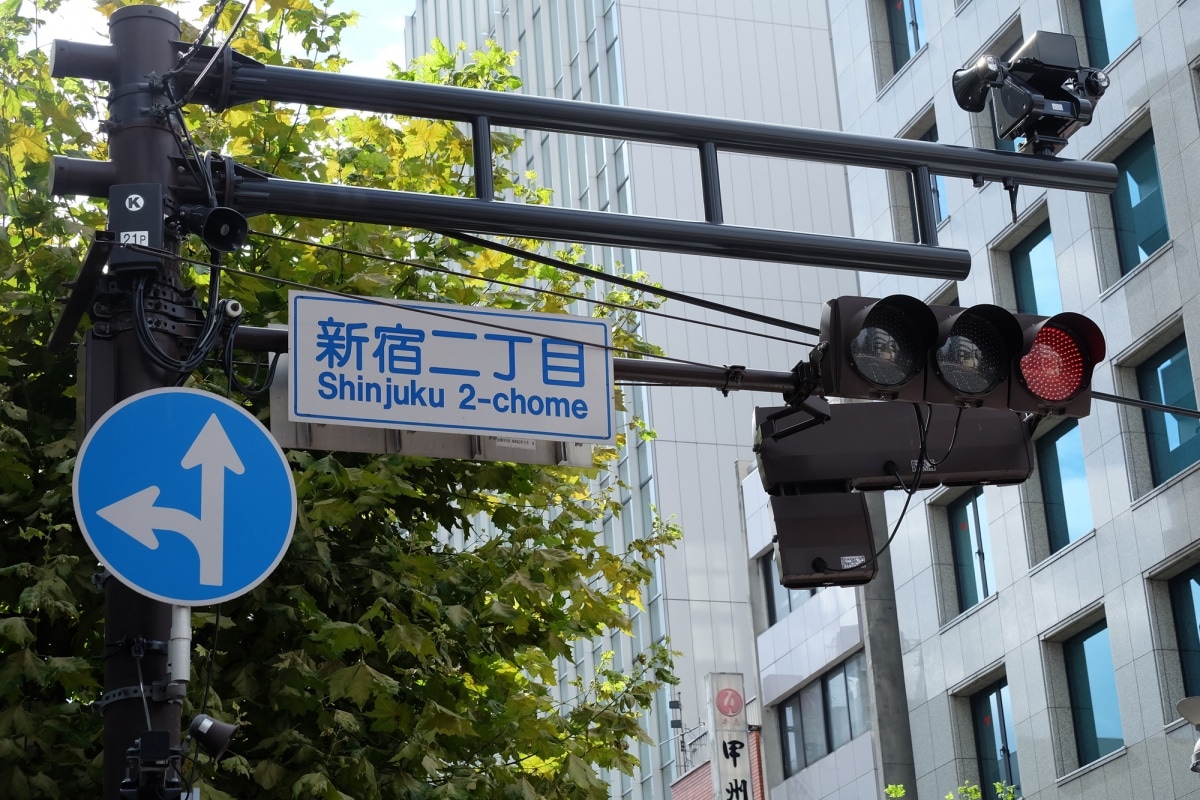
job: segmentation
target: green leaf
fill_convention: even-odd
[[[0,620],[0,637],[5,639],[22,648],[35,640],[24,617],[8,617]]]
[[[383,674],[361,662],[339,670],[330,675],[329,688],[330,699],[334,701],[345,698],[362,708],[372,696],[379,694],[393,694],[398,690],[399,684],[395,679]]]

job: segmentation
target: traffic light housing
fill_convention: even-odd
[[[877,575],[878,565],[865,498],[860,492],[830,492],[826,493],[772,496],[769,502],[776,529],[774,556],[780,583],[790,589],[813,588],[836,585],[845,586],[865,584]]]
[[[1080,314],[1065,312],[1048,317],[1012,313],[996,305],[982,304],[969,307],[929,305],[909,296],[893,295],[882,299],[848,296],[828,301],[822,317],[819,369],[821,393],[827,397],[912,401],[969,408],[993,408],[1041,414],[1081,417],[1090,413],[1090,384],[1095,365],[1105,357],[1104,337],[1095,323]]]
[[[780,408],[755,408],[756,454],[760,477],[768,494],[780,495],[900,489],[926,489],[941,486],[1009,485],[1022,483],[1031,475],[1034,465],[1031,429],[1016,412],[996,409],[954,408],[917,406],[908,402],[841,403],[831,406],[829,420],[793,433],[774,434],[773,422]],[[924,437],[925,462],[918,482],[916,474]],[[919,428],[917,409],[924,415]]]

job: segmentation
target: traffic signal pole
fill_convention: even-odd
[[[150,76],[162,76],[179,61],[173,43],[181,35],[178,16],[158,7],[136,6],[119,9],[110,18],[110,46],[89,46],[74,55],[90,59],[111,85],[105,129],[108,135],[111,179],[110,228],[119,229],[113,217],[149,219],[145,239],[161,238],[164,248],[176,250],[179,240],[163,230],[163,217],[171,211],[172,156],[179,154],[178,137],[168,117],[152,110],[167,104],[160,84]],[[103,727],[103,798],[118,800],[125,771],[127,750],[149,730],[164,732],[171,747],[178,746],[181,720],[180,687],[171,687],[168,659],[173,607],[141,595],[110,576],[101,580],[105,594]],[[109,274],[101,278],[90,310],[94,323],[84,342],[84,425],[88,430],[115,403],[146,390],[173,385],[178,376],[155,365],[138,342],[134,309],[136,283],[145,278],[152,317],[170,302],[177,317],[190,317],[195,306],[182,294],[178,261],[134,256],[135,263],[110,263]],[[163,351],[178,358],[184,348],[169,323],[153,334]]]

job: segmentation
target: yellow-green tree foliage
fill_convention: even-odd
[[[279,569],[253,592],[221,607],[219,636],[213,608],[194,615],[197,649],[187,719],[211,674],[209,713],[243,725],[227,760],[198,770],[204,798],[310,798],[608,797],[596,774],[603,768],[632,769],[626,740],[644,737],[637,719],[671,671],[664,651],[638,655],[632,675],[602,667],[575,705],[559,705],[554,662],[582,638],[629,627],[629,613],[649,576],[646,563],[673,535],[661,529],[616,554],[597,543],[597,521],[620,506],[591,482],[597,472],[403,457],[291,452],[301,511],[293,543]],[[87,708],[101,694],[103,602],[89,578],[98,569],[74,522],[69,482],[77,445],[75,356],[46,351],[60,296],[78,268],[90,233],[105,224],[102,206],[53,198],[46,191],[51,154],[105,158],[103,85],[49,78],[45,47],[35,48],[36,25],[17,0],[0,3],[0,435],[0,795],[9,800],[98,796],[101,720]],[[255,235],[226,265],[254,274],[226,274],[221,293],[244,303],[248,325],[286,322],[286,288],[265,279],[274,276],[343,292],[558,312],[569,302],[534,288],[580,294],[591,289],[570,273],[467,246],[423,231],[313,220],[258,217],[254,230],[456,270],[457,275]],[[216,113],[188,105],[186,118],[198,145],[286,178],[460,195],[472,194],[469,138],[452,123],[258,103]],[[356,20],[326,0],[264,0],[234,37],[234,49],[267,63],[341,71],[340,32]],[[498,90],[514,89],[513,54],[494,47],[470,55],[439,46],[396,77]],[[545,203],[549,195],[507,166],[519,143],[510,135],[495,135],[496,187],[518,202]],[[618,345],[647,351],[621,311]],[[221,389],[226,379],[213,368],[196,376],[201,385]],[[222,41],[240,4],[225,12],[216,36]],[[185,265],[185,279],[202,287],[208,274]],[[465,532],[466,548],[445,543],[450,529]],[[41,12],[57,9],[59,0],[41,0]],[[199,21],[185,26],[184,39],[196,36]],[[645,302],[637,293],[622,293],[626,303]],[[495,278],[531,288],[502,287]]]

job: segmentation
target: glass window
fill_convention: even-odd
[[[1092,530],[1094,526],[1087,483],[1082,444],[1078,423],[1073,419],[1057,426],[1036,442],[1037,459],[1051,553],[1056,552]]]
[[[780,583],[773,554],[769,553],[759,559],[764,588],[767,602],[768,626],[776,624],[794,610],[800,607],[814,594],[816,590],[808,589],[791,590],[785,587]]]
[[[893,59],[893,71],[899,71],[916,53],[923,44],[923,15],[920,0],[884,0],[887,14],[888,30]]]
[[[859,652],[846,661],[845,666],[851,737],[857,737],[871,728],[868,713],[868,678],[865,661],[865,656],[864,652]]]
[[[789,777],[797,773],[804,768],[803,754],[800,748],[800,728],[798,703],[788,701],[781,705],[779,711],[781,734],[784,776]]]
[[[851,740],[851,732],[848,697],[845,672],[842,667],[824,677],[825,703],[825,711],[828,724],[830,749],[837,749]]]
[[[1084,23],[1087,50],[1091,66],[1103,68],[1128,48],[1138,36],[1133,5],[1133,0],[1081,0],[1081,10]]]
[[[934,207],[936,218],[935,222],[939,223],[948,217],[948,208],[945,187],[945,177],[940,175],[930,174],[930,187],[934,200]],[[938,133],[936,124],[934,124],[919,138],[924,141],[933,142],[938,142]]]
[[[1196,565],[1170,581],[1168,585],[1184,682],[1185,696],[1200,695],[1200,565]]]
[[[978,756],[980,786],[984,788],[984,796],[990,800],[995,796],[994,787],[997,782],[1018,787],[1020,783],[1015,735],[1007,682],[1003,679],[970,698],[972,718]]]
[[[829,753],[829,744],[825,729],[822,681],[814,681],[800,691],[800,713],[803,747],[806,762],[811,763]]]
[[[1110,640],[1105,621],[1101,621],[1063,643],[1063,649],[1076,743],[1080,766],[1090,763],[1122,747],[1123,738]]]
[[[1200,420],[1152,410],[1142,409],[1149,453],[1153,484],[1160,485],[1200,458],[1200,439],[1197,435]],[[1164,404],[1196,409],[1196,399],[1185,338],[1180,336],[1138,367],[1137,372],[1139,394],[1142,399]]]
[[[1053,315],[1062,312],[1062,305],[1058,273],[1050,224],[1047,220],[1010,250],[1010,256],[1018,313]]]
[[[951,540],[957,584],[960,611],[965,611],[992,594],[995,586],[987,525],[986,510],[982,488],[976,487],[949,505],[947,509],[951,532]]]
[[[1114,160],[1118,170],[1118,184],[1111,198],[1121,275],[1126,274],[1144,261],[1167,242],[1169,234],[1152,129],[1146,133]]]
[[[784,777],[789,777],[870,729],[867,701],[867,679],[864,653],[860,651],[778,705]]]

